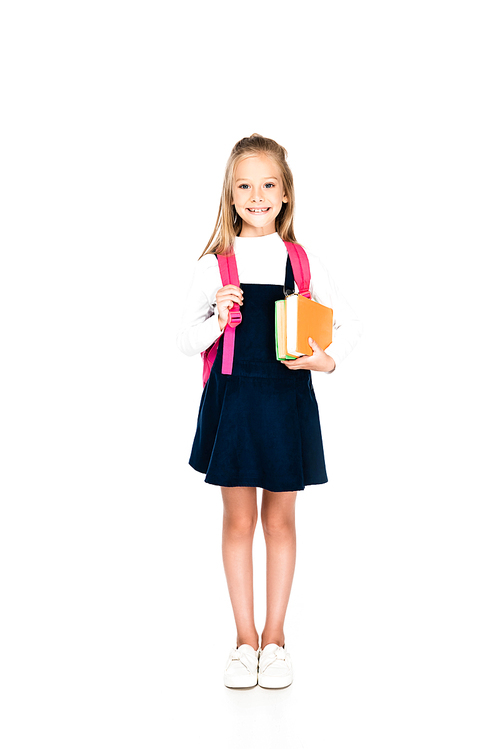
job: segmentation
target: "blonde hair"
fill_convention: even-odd
[[[234,174],[237,165],[242,159],[254,156],[264,155],[275,161],[281,172],[284,192],[289,202],[283,203],[275,223],[277,232],[283,241],[296,242],[293,226],[293,220],[295,201],[292,171],[287,162],[287,151],[275,141],[255,133],[242,139],[235,144],[227,161],[222,191],[216,223],[209,241],[200,257],[210,253],[219,254],[227,250],[233,244],[235,237],[239,235],[243,222],[232,204],[232,197]]]

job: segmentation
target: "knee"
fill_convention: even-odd
[[[265,537],[289,538],[295,535],[295,521],[287,516],[283,516],[279,514],[272,514],[271,516],[263,515],[261,519]]]
[[[253,536],[257,521],[257,517],[255,514],[233,515],[224,515],[224,528],[226,532],[236,537],[244,537]]]

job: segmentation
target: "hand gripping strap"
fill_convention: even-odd
[[[222,374],[231,374],[233,365],[234,353],[235,329],[241,322],[242,318],[239,305],[235,302],[232,308],[228,312],[228,321],[224,332],[222,366],[221,370]],[[231,284],[239,287],[239,281],[236,260],[232,247],[230,247],[229,253],[219,254],[217,256],[223,286]]]
[[[304,250],[301,245],[289,242],[284,242],[290,257],[294,278],[299,289],[299,293],[305,297],[310,298],[310,293],[309,289],[311,277],[309,263],[306,252]]]

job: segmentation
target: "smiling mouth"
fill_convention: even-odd
[[[270,207],[266,207],[268,208],[247,208],[248,211],[254,214],[262,214],[268,212],[270,209]]]

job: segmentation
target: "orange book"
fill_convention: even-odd
[[[287,352],[291,356],[312,355],[313,351],[308,342],[309,337],[313,338],[323,350],[332,343],[333,313],[332,309],[299,294],[293,294],[286,297]]]

